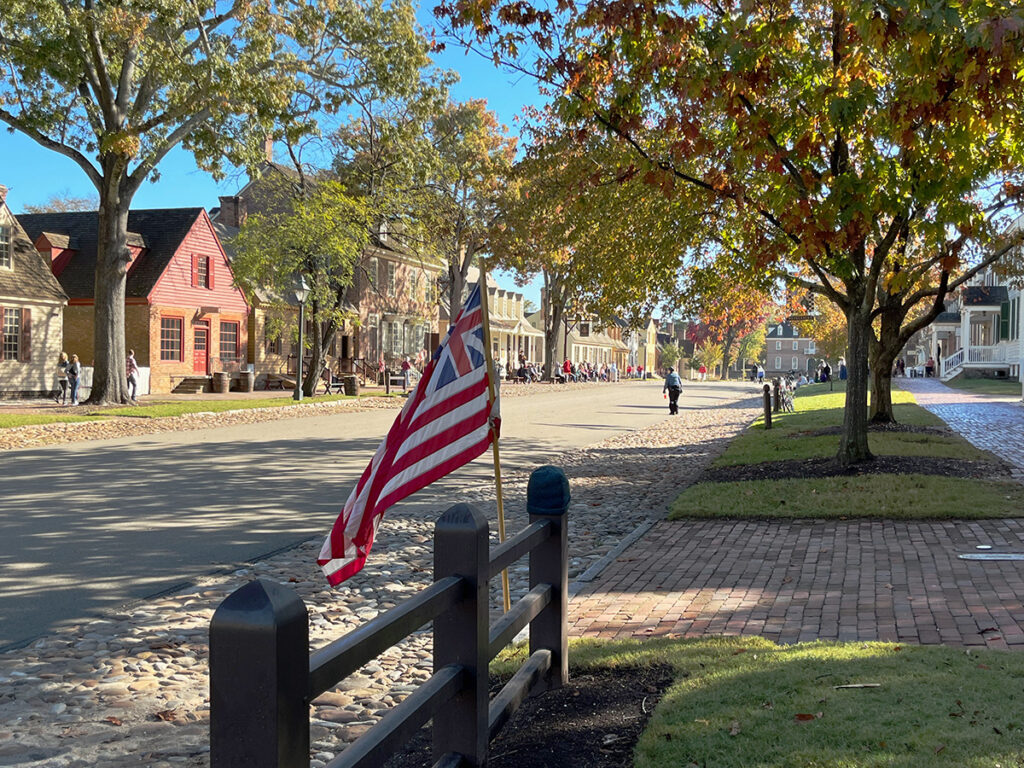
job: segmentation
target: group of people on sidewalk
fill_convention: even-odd
[[[82,374],[82,366],[77,353],[69,356],[67,352],[61,351],[56,370],[58,388],[54,397],[55,402],[60,405],[69,405],[76,406],[80,404],[79,396]],[[139,381],[139,368],[134,356],[134,350],[129,349],[126,358],[126,373],[131,402],[137,402],[137,392]]]

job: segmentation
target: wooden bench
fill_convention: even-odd
[[[296,384],[295,379],[276,374],[268,374],[264,384],[264,390],[276,389],[281,390],[290,389],[294,389]]]

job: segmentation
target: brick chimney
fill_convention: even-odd
[[[265,160],[269,163],[274,163],[273,140],[270,136],[266,136],[264,143]]]
[[[220,212],[219,219],[225,226],[239,228],[244,224],[247,216],[246,203],[244,199],[237,196],[219,196]]]
[[[8,191],[8,187],[0,185],[0,205],[4,204],[5,202]]]

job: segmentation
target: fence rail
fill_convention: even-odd
[[[435,768],[476,767],[486,763],[487,745],[527,696],[564,685],[568,678],[566,613],[568,594],[567,519],[569,492],[564,472],[554,467],[541,467],[530,476],[527,497],[530,525],[491,554],[486,517],[469,504],[457,504],[444,513],[434,528],[434,583],[413,597],[312,654],[308,650],[308,613],[304,603],[287,587],[261,579],[245,585],[226,598],[215,613],[210,625],[211,768],[309,768],[309,703],[386,650],[433,620],[434,674],[329,764],[329,768],[361,768],[380,765],[429,720],[434,719],[432,735]],[[489,580],[526,554],[529,558],[530,591],[491,627],[489,620]],[[530,629],[530,657],[493,700],[488,702],[488,663],[527,625]]]

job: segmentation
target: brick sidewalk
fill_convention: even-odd
[[[571,636],[612,638],[751,634],[786,643],[823,639],[851,641],[877,640],[929,644],[938,643],[996,648],[1024,648],[1024,563],[963,561],[956,555],[974,551],[977,544],[991,544],[995,551],[1024,551],[1024,520],[993,520],[964,522],[662,521],[606,570],[598,581],[584,589],[570,604]]]
[[[667,636],[758,635],[783,643],[825,639],[848,641],[885,641],[1024,649],[1024,561],[963,561],[956,557],[986,543],[996,551],[1024,552],[1024,520],[950,521],[732,521],[661,521],[570,602],[570,635],[579,637],[628,638]],[[955,391],[934,380],[908,379],[900,384],[977,446],[991,451],[1018,467],[1018,478],[1024,477],[1024,409],[1014,401]]]

